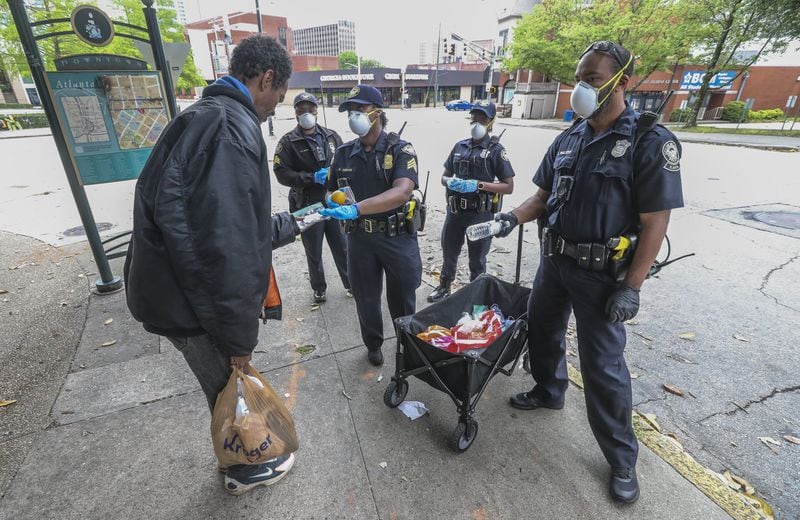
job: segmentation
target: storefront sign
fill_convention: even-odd
[[[681,80],[680,90],[697,90],[701,87],[706,71],[685,71]],[[717,89],[730,87],[736,75],[736,71],[720,71],[713,76],[709,84],[709,88],[713,89]]]
[[[324,75],[320,76],[320,81],[325,82],[348,81],[358,81],[359,79],[358,74],[336,74],[334,75]],[[361,74],[361,81],[374,81],[374,74],[370,73]]]
[[[413,73],[408,73],[404,75],[406,81],[429,81],[429,74]],[[398,73],[384,73],[384,80],[400,80],[402,76]]]

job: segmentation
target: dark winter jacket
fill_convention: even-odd
[[[272,217],[267,152],[255,106],[245,94],[231,87],[215,84],[205,89],[201,100],[182,112],[165,128],[139,178],[135,190],[133,232],[124,269],[128,306],[132,314],[149,332],[167,336],[184,337],[208,333],[228,356],[250,354],[257,343],[259,313],[268,288],[272,249],[292,242],[299,229],[288,212]]]
[[[333,130],[317,125],[317,131],[321,133],[325,142],[324,160],[319,160],[303,132],[301,127],[297,126],[281,138],[275,150],[273,162],[273,170],[279,183],[291,188],[289,194],[290,210],[294,211],[314,203],[324,201],[325,187],[315,182],[314,173],[324,167],[329,167],[336,150],[342,143],[341,137]]]

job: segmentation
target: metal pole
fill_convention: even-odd
[[[40,53],[33,34],[25,5],[23,0],[9,0],[8,2],[30,69],[43,108],[47,117],[67,179],[101,279],[94,281],[98,292],[105,293],[116,291],[122,287],[121,277],[114,276],[109,265],[84,187],[79,178],[68,149],[65,136],[58,121],[55,104],[51,97]]]
[[[177,114],[177,106],[176,104],[170,69],[165,57],[155,9],[152,6],[155,0],[141,0],[144,6],[143,10],[153,53],[154,60],[157,70],[161,72],[162,79],[165,88],[167,100],[167,104],[170,114],[170,118],[174,118]]]
[[[435,73],[434,80],[434,98],[433,107],[436,108],[436,104],[438,96],[438,73],[439,69],[440,53],[442,45],[441,34],[441,23],[439,23],[438,30],[437,48],[436,55]]]
[[[255,0],[256,7],[257,21],[258,33],[260,34],[263,32],[262,27],[262,21],[260,8],[260,4],[259,0]]]

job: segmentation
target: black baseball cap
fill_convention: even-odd
[[[340,105],[338,111],[343,112],[353,109],[354,105],[374,105],[379,108],[383,108],[383,99],[380,90],[371,86],[360,84],[352,88],[346,100]]]
[[[305,92],[301,92],[303,93],[298,94],[294,99],[293,105],[295,106],[302,102],[307,102],[311,103],[316,106],[320,105],[319,104],[317,98],[312,94]]]

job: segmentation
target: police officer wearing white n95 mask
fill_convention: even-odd
[[[533,179],[539,190],[518,208],[495,217],[509,224],[501,234],[508,234],[517,223],[540,219],[542,227],[541,257],[529,301],[529,357],[535,386],[530,391],[512,396],[509,404],[517,409],[563,408],[568,382],[564,340],[571,309],[576,317],[579,355],[589,424],[611,470],[609,485],[612,499],[630,504],[639,498],[639,487],[635,469],[639,448],[632,426],[631,379],[624,357],[626,334],[623,322],[636,316],[639,308],[639,291],[657,255],[667,229],[671,210],[683,206],[680,170],[680,144],[670,131],[641,118],[625,101],[625,90],[633,73],[632,53],[616,43],[602,41],[591,44],[581,56],[575,75],[576,84],[571,99],[573,110],[583,118],[556,138],[543,159]]]
[[[429,302],[439,301],[450,294],[450,286],[455,278],[457,263],[465,238],[466,227],[491,220],[495,212],[499,211],[503,194],[510,194],[513,190],[514,172],[505,150],[498,138],[489,136],[496,116],[496,105],[486,99],[476,103],[470,112],[470,137],[457,142],[445,162],[442,183],[446,188],[447,212],[441,235],[443,259],[439,285],[427,298]],[[486,258],[491,246],[491,236],[477,241],[468,241],[470,281],[486,271]]]
[[[295,113],[298,124],[293,130],[283,136],[276,147],[273,163],[273,170],[278,181],[282,184],[291,188],[289,194],[290,210],[294,212],[315,203],[323,202],[329,167],[333,159],[336,148],[343,143],[337,132],[317,124],[317,111],[318,101],[313,94],[302,92],[294,98]],[[326,302],[327,283],[325,277],[322,256],[323,237],[326,239],[345,290],[350,296],[350,284],[347,272],[345,239],[337,222],[329,220],[310,227],[303,232],[301,236],[306,255],[310,282],[315,303]]]
[[[319,213],[343,222],[347,233],[348,253],[348,269],[360,325],[362,338],[367,349],[369,362],[377,366],[383,363],[382,345],[384,340],[381,301],[384,275],[386,280],[386,299],[392,319],[413,314],[416,306],[416,290],[421,281],[421,262],[417,238],[416,201],[409,201],[418,184],[417,156],[412,145],[395,135],[384,132],[387,119],[383,111],[383,100],[379,89],[365,85],[358,85],[351,90],[347,98],[339,107],[340,112],[348,111],[349,127],[359,137],[337,148],[328,179],[326,203],[330,207]],[[348,204],[336,197],[346,185],[351,190],[355,200]]]

